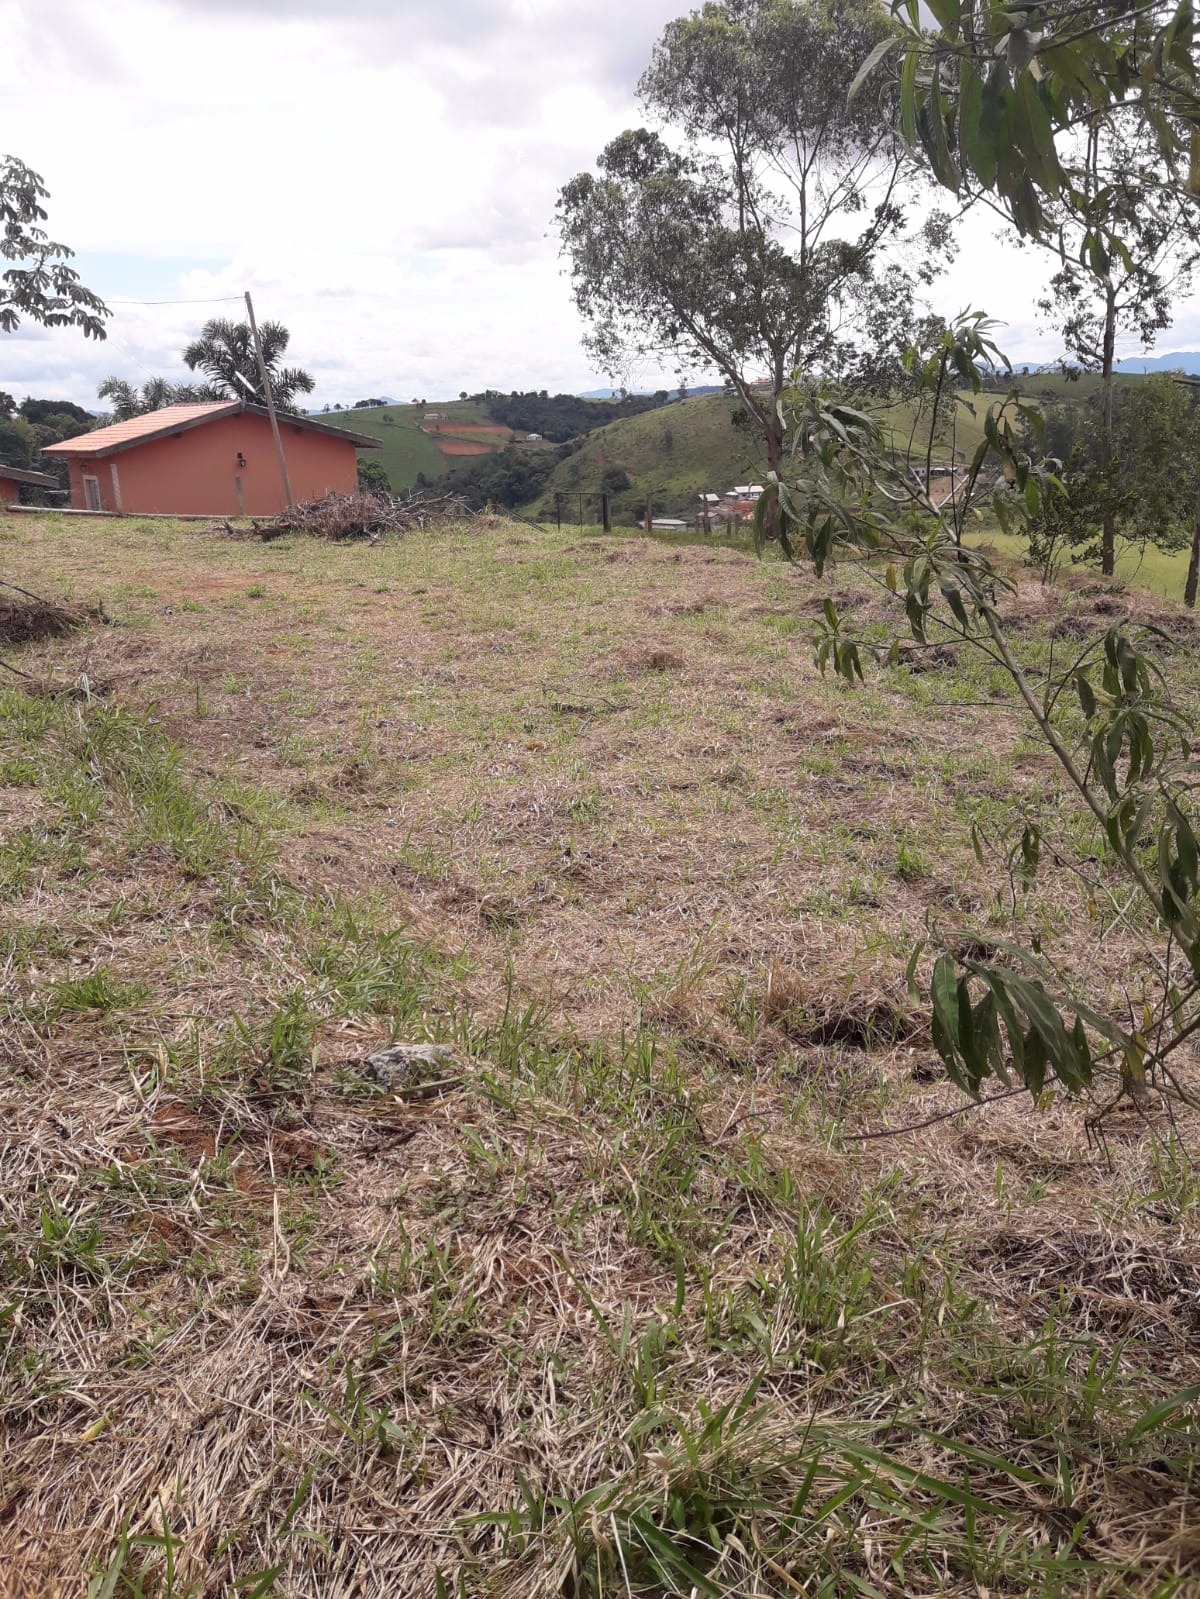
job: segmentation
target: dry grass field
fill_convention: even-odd
[[[1097,847],[989,665],[951,656],[874,668],[854,691],[815,674],[807,630],[827,591],[885,642],[890,618],[846,568],[828,581],[729,549],[552,532],[489,519],[371,547],[235,540],[197,525],[9,517],[0,522],[0,578],[95,611],[79,628],[4,648],[0,735],[0,1595],[433,1599],[1152,1596],[1200,1594],[1200,1176],[1187,1157],[1200,1127],[1121,1112],[1098,1144],[1063,1098],[968,1109],[943,1075],[903,968],[929,926],[996,937],[1002,872],[976,864],[969,829],[993,836],[1033,801],[1056,807],[1084,850]],[[1020,925],[1104,999],[1139,1004],[1137,944],[1117,921],[1100,953],[1082,888],[1051,865]],[[1162,600],[1024,582],[1008,609],[1027,660],[1132,606],[1175,639],[1167,667],[1195,689],[1194,620]],[[381,1086],[365,1057],[391,1042],[444,1044],[448,1054]],[[20,597],[0,622],[20,631]]]

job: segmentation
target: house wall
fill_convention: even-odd
[[[7,505],[18,503],[19,499],[19,487],[16,482],[0,475],[0,504]]]
[[[152,439],[106,457],[69,456],[72,507],[88,509],[83,480],[85,475],[97,478],[101,510],[182,515],[274,515],[285,507],[284,495],[269,420],[249,414],[239,414],[192,427],[177,434]],[[352,442],[294,426],[281,417],[280,430],[294,499],[299,502],[318,498],[332,491],[351,492],[357,485],[357,452]],[[245,459],[245,466],[237,465],[239,451]]]

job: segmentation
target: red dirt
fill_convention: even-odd
[[[454,440],[449,438],[437,438],[436,442],[440,453],[449,456],[476,456],[493,453],[486,445]]]

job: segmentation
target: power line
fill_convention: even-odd
[[[241,299],[241,295],[234,295],[224,297],[193,299],[161,300],[150,301],[128,298],[110,298],[105,302],[110,305],[165,306],[200,304],[219,304],[232,303]]]

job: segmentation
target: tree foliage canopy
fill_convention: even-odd
[[[49,327],[73,326],[80,329],[86,337],[105,338],[104,322],[111,314],[102,301],[82,284],[78,274],[68,263],[74,254],[67,246],[50,239],[41,224],[48,219],[42,202],[49,196],[41,176],[11,154],[0,159],[0,258],[13,264],[0,273],[0,332],[14,332],[24,319]]]
[[[966,182],[994,194],[1023,234],[1054,233],[1054,204],[1076,206],[1087,190],[1087,131],[1099,112],[1115,115],[1154,141],[1160,184],[1200,193],[1200,156],[1193,0],[1040,0],[1023,7],[1000,0],[928,0],[931,28],[918,0],[890,0],[901,31],[865,59],[858,83],[873,82],[884,59],[898,63],[902,126],[907,142],[922,149],[938,181],[957,192]],[[1102,253],[1122,247],[1121,225],[1130,215],[1123,207],[1110,216],[1095,212],[1094,199],[1083,248]]]
[[[140,389],[121,378],[109,375],[98,387],[97,396],[110,403],[113,419],[118,422],[155,411],[171,405],[197,403],[227,398],[211,385],[177,384],[160,377],[149,378]]]
[[[236,323],[226,319],[213,319],[205,324],[200,337],[185,349],[182,359],[190,369],[203,371],[208,376],[208,386],[217,398],[237,398],[265,405],[252,332],[248,322]],[[289,330],[279,322],[265,321],[258,326],[274,402],[278,409],[291,412],[298,411],[297,395],[311,392],[315,386],[315,379],[305,369],[286,367],[281,364],[290,342]]]
[[[646,110],[682,137],[678,144],[647,128],[626,131],[598,157],[598,173],[581,173],[561,191],[558,215],[577,305],[590,325],[589,344],[603,369],[615,374],[643,356],[719,370],[733,386],[765,438],[769,463],[778,462],[781,444],[776,402],[792,372],[832,364],[845,349],[846,324],[867,305],[894,300],[894,284],[880,292],[880,252],[904,231],[903,191],[914,170],[896,131],[889,86],[848,98],[861,59],[894,32],[877,0],[724,0],[668,25],[639,87]]]

